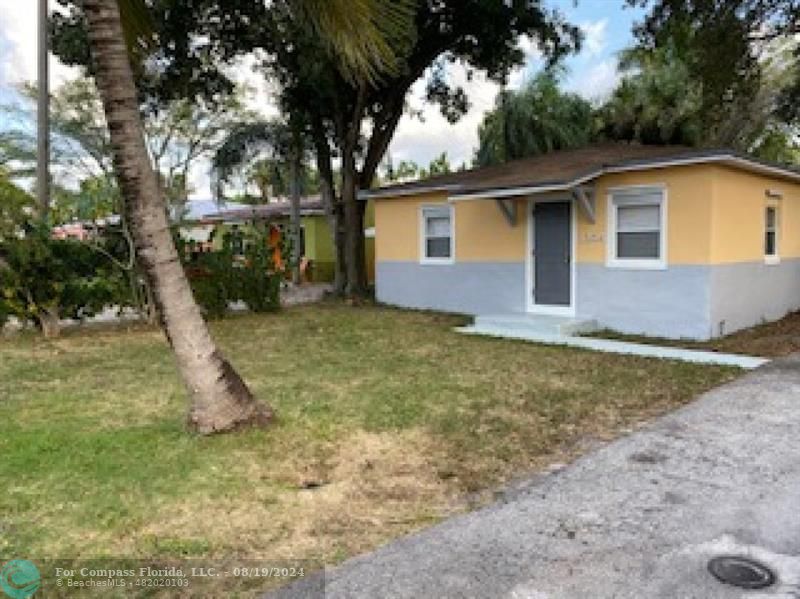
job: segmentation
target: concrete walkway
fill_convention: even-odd
[[[326,574],[327,598],[404,598],[571,599],[576,598],[667,599],[800,598],[800,356],[774,362],[706,395],[647,427],[587,455],[557,473],[536,477],[506,494],[504,499],[484,509],[464,515],[387,545],[374,553],[352,559]],[[722,553],[755,555],[777,571],[778,584],[763,591],[744,591],[718,582],[706,571],[707,559]],[[289,588],[273,596],[290,598],[313,597],[314,579]]]
[[[456,328],[460,333],[512,339],[555,345],[562,345],[604,352],[677,360],[698,363],[732,366],[748,369],[753,369],[765,365],[770,360],[759,357],[687,349],[588,337],[557,335],[498,327],[494,329],[485,327],[476,327],[475,325]]]
[[[329,293],[333,292],[333,285],[328,283],[306,283],[299,285],[289,284],[281,290],[281,305],[285,307],[319,302]]]

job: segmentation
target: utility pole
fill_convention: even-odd
[[[50,175],[49,102],[49,69],[48,0],[39,0],[38,31],[38,106],[37,129],[37,200],[42,219],[46,219],[49,215],[50,201]]]
[[[501,103],[501,109],[500,109],[502,117],[502,162],[506,162],[509,161],[509,145],[508,116],[508,108],[507,101],[508,97],[506,85],[504,81],[500,91]]]

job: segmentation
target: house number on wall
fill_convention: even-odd
[[[593,243],[602,242],[604,239],[604,234],[600,232],[588,232],[583,234],[582,238],[582,242],[587,243]]]

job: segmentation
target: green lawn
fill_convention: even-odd
[[[265,316],[238,316],[213,325],[215,336],[260,398],[270,403],[279,415],[271,429],[210,438],[191,437],[182,430],[186,398],[161,334],[145,328],[73,330],[55,342],[24,334],[0,340],[0,522],[0,554],[42,558],[228,556],[276,559],[305,557],[332,563],[488,499],[499,484],[555,461],[567,461],[597,439],[606,439],[738,375],[737,370],[596,353],[453,334],[454,317],[325,303]]]

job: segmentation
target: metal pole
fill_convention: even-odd
[[[38,106],[37,129],[37,196],[40,213],[43,219],[47,218],[50,206],[50,159],[49,120],[49,69],[48,0],[39,0],[38,43]]]

